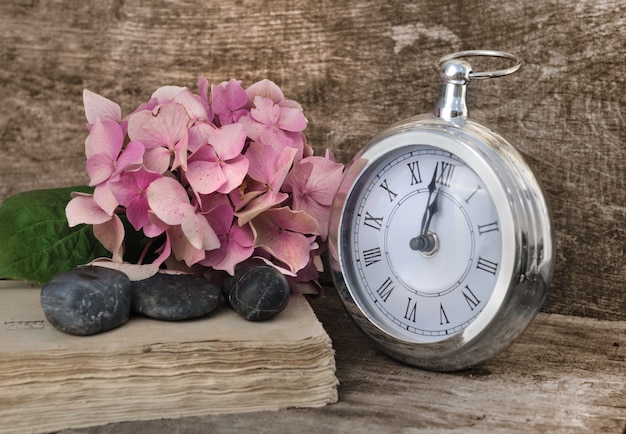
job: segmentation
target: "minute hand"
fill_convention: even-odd
[[[428,186],[429,194],[425,211],[422,220],[420,232],[420,236],[426,235],[429,229],[433,215],[438,211],[438,202],[439,190],[436,190],[436,182],[437,170],[435,169],[432,179]]]

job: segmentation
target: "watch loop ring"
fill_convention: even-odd
[[[490,50],[469,50],[453,53],[439,58],[436,62],[437,69],[441,69],[444,63],[454,59],[469,57],[476,57],[480,56],[485,57],[496,57],[508,59],[514,61],[514,65],[508,68],[504,69],[488,71],[481,71],[479,72],[471,71],[469,75],[469,79],[483,79],[500,77],[512,74],[519,70],[522,65],[522,60],[517,56],[507,52]]]

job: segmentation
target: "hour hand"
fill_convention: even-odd
[[[434,215],[438,210],[438,203],[439,189],[433,195],[434,189],[434,181],[429,186],[429,194],[428,201],[422,220],[420,232],[420,235],[424,235],[428,233],[432,219]],[[433,187],[431,191],[431,189],[431,185]]]
[[[429,234],[429,230],[432,218],[438,211],[438,197],[440,191],[436,189],[437,167],[433,174],[431,181],[428,186],[428,191],[429,191],[426,208],[422,217],[420,232],[418,236],[410,240],[410,249],[424,252],[429,251],[433,248],[433,237]]]

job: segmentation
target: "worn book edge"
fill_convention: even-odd
[[[0,422],[3,432],[42,432],[127,421],[281,409],[289,407],[319,407],[337,401],[337,383],[332,343],[304,296],[297,294],[292,295],[287,308],[272,320],[264,322],[248,322],[224,305],[203,319],[169,323],[136,316],[118,329],[88,337],[72,336],[59,331],[47,322],[39,304],[40,286],[14,281],[0,281]]]

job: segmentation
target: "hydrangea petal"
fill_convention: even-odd
[[[205,250],[199,249],[193,246],[189,241],[180,226],[174,226],[167,231],[169,243],[171,246],[171,250],[178,261],[179,260],[184,261],[189,267],[201,261],[205,258]]]
[[[248,97],[249,104],[252,104],[256,96],[260,96],[271,99],[275,103],[279,103],[285,99],[284,95],[281,89],[272,81],[267,79],[264,79],[260,81],[253,84],[246,89],[246,93]]]
[[[158,218],[168,225],[180,225],[184,217],[185,208],[193,208],[189,201],[187,194],[183,186],[177,180],[167,177],[163,177],[152,182],[150,186],[147,190],[147,197],[150,207]]]
[[[158,148],[148,149],[144,152],[143,162],[144,166],[149,170],[154,172],[163,174],[168,170],[170,162],[170,152],[167,148],[159,147]]]
[[[144,146],[140,142],[134,141],[130,141],[123,150],[119,156],[116,163],[116,170],[118,173],[124,170],[132,170],[136,167],[139,167],[143,161],[143,157],[145,150]]]
[[[245,154],[250,163],[249,168],[249,175],[254,179],[260,182],[270,185],[276,189],[280,188],[292,165],[297,150],[293,148],[289,148],[283,149],[281,153],[268,145],[252,142]]]
[[[125,234],[123,225],[120,219],[117,215],[113,215],[109,220],[100,224],[95,224],[93,227],[94,235],[103,246],[112,253],[112,259],[120,263],[123,259],[123,242]]]
[[[330,206],[333,202],[335,195],[343,176],[343,165],[332,161],[322,157],[307,157],[314,160],[314,167],[308,182],[308,193],[311,198],[321,204]]]
[[[183,232],[193,247],[197,249],[206,250],[212,250],[217,248],[220,246],[220,242],[215,232],[204,215],[195,213],[194,208],[183,207],[184,218],[182,219],[181,226]]]
[[[300,110],[286,107],[281,107],[279,117],[277,121],[277,125],[282,129],[288,131],[295,132],[299,132],[304,130],[307,125],[307,121],[303,114]]]
[[[204,107],[207,114],[207,120],[212,120],[214,116],[211,106],[210,106],[208,98],[210,85],[208,81],[204,76],[200,76],[198,80],[198,84],[199,96],[198,94],[200,104]]]
[[[172,100],[182,105],[185,109],[190,119],[195,120],[205,121],[209,119],[209,114],[206,108],[206,105],[203,104],[200,97],[192,93],[189,89],[185,88],[185,89],[176,95]]]
[[[115,269],[123,272],[128,276],[130,281],[137,281],[146,279],[156,274],[159,270],[159,264],[154,263],[152,264],[133,264],[125,262],[120,262],[114,261],[110,258],[98,258],[89,263],[89,265],[99,266],[105,268]]]
[[[136,140],[144,144],[148,148],[153,148],[162,146],[173,149],[176,144],[182,138],[188,127],[189,117],[182,105],[174,102],[170,102],[159,106],[152,111],[144,110],[131,115],[128,125],[128,135],[131,140]]]
[[[186,130],[181,138],[173,148],[174,154],[174,160],[172,163],[171,169],[174,170],[180,167],[185,171],[188,169],[187,159],[188,141],[188,133]]]
[[[290,196],[286,193],[273,191],[269,191],[265,193],[257,196],[245,203],[246,196],[242,202],[246,204],[245,205],[242,210],[238,210],[235,214],[238,219],[238,224],[242,226],[263,212],[275,206],[280,204]],[[254,195],[256,192],[252,192]]]
[[[235,266],[249,258],[252,254],[254,250],[253,245],[253,234],[251,229],[248,224],[240,228],[237,224],[233,225],[233,210],[229,203],[223,203],[214,208],[207,215],[210,224],[214,229],[220,240],[220,248],[209,251],[207,250],[205,260],[200,263],[218,270],[226,271],[233,276]]]
[[[254,97],[254,107],[250,110],[250,114],[254,120],[266,126],[273,126],[277,124],[282,109],[270,99],[259,96]]]
[[[284,148],[281,153],[270,146],[252,142],[245,155],[249,162],[248,175],[260,183],[255,188],[263,188],[262,194],[258,194],[253,190],[247,191],[241,201],[237,204],[236,213],[240,227],[262,212],[282,202],[288,198],[287,194],[280,191],[281,186],[291,167],[297,150],[293,148]]]
[[[152,94],[151,99],[156,100],[158,103],[163,104],[170,102],[175,102],[183,106],[190,118],[196,120],[206,120],[208,119],[206,107],[202,102],[200,96],[193,94],[187,87],[173,86],[162,86]]]
[[[69,226],[73,227],[79,224],[98,224],[103,223],[109,220],[112,217],[99,207],[95,201],[92,195],[80,193],[75,193],[74,197],[67,203],[65,211]]]
[[[219,117],[221,125],[231,124],[237,121],[240,116],[247,111],[241,109],[246,106],[248,99],[247,95],[240,82],[232,78],[230,81],[221,83],[216,86],[211,86],[211,106],[215,114]]]
[[[113,194],[108,184],[109,183],[103,183],[96,186],[94,190],[93,196],[95,201],[109,216],[113,215],[113,214],[119,203]]]
[[[262,131],[259,137],[259,142],[269,145],[277,149],[280,149],[288,147],[292,147],[298,149],[294,144],[294,141],[283,131],[277,128],[267,128],[263,131]]]
[[[234,225],[231,230],[228,236],[223,236],[223,245],[218,249],[206,252],[206,259],[201,264],[209,266],[217,270],[221,270],[225,271],[231,275],[234,275],[236,266],[251,257],[254,251],[253,242],[254,237],[251,229],[248,225],[241,227]]]
[[[223,160],[229,160],[239,156],[245,144],[246,136],[246,132],[241,124],[230,124],[211,131],[209,137],[209,142],[213,147],[217,155]]]
[[[110,120],[119,123],[121,122],[121,109],[118,104],[106,98],[84,88],[83,93],[83,99],[85,114],[89,124],[94,124],[97,119]]]
[[[297,232],[303,234],[313,234],[317,232],[318,228],[318,224],[316,220],[306,213],[302,211],[295,211],[287,207],[282,207],[266,211],[266,214],[270,215],[272,220],[277,226],[289,231]]]
[[[143,231],[146,236],[150,238],[154,238],[164,233],[170,226],[168,225],[158,218],[152,210],[148,210],[148,221],[143,227]],[[166,259],[164,257],[163,261]]]
[[[151,99],[155,99],[161,103],[166,102],[172,101],[176,96],[188,88],[185,87],[169,85],[165,85],[167,86],[162,86],[155,90],[151,96]]]
[[[212,131],[216,129],[216,127],[208,123],[204,122],[196,122],[190,129],[188,135],[188,150],[193,153],[199,150],[203,146],[209,143],[209,137]]]
[[[120,125],[112,121],[104,120],[97,118],[85,142],[85,154],[88,159],[97,154],[101,154],[106,155],[109,159],[114,160],[117,158],[122,147],[124,138]]]
[[[186,176],[189,183],[195,192],[201,194],[208,194],[218,190],[227,180],[217,161],[206,161],[201,160],[189,162],[188,169]]]
[[[216,190],[220,193],[227,194],[241,185],[248,171],[249,163],[248,159],[242,155],[239,156],[230,160],[225,164],[221,164],[221,170],[225,178],[225,182]]]
[[[343,169],[342,165],[324,157],[308,157],[295,163],[294,167],[285,180],[284,189],[292,193],[293,202],[292,206],[294,210],[302,210],[316,219],[320,226],[319,234],[324,240],[329,232],[327,228],[331,205],[342,176]]]
[[[144,166],[134,171],[122,173],[117,181],[110,183],[110,187],[113,194],[122,206],[126,207],[126,214],[129,221],[137,231],[150,223],[148,215],[149,207],[146,192],[148,187],[154,180],[159,179],[162,175],[146,170]]]
[[[295,273],[306,266],[310,260],[311,242],[305,234],[309,234],[318,229],[317,221],[303,212],[295,212],[287,207],[274,209],[268,210],[253,219],[251,225],[255,238],[254,246],[263,248],[278,260],[283,262]]]
[[[107,155],[101,154],[95,154],[87,160],[86,165],[88,175],[90,179],[89,185],[94,186],[106,181],[110,178],[113,173],[115,168],[114,161],[110,159]]]

